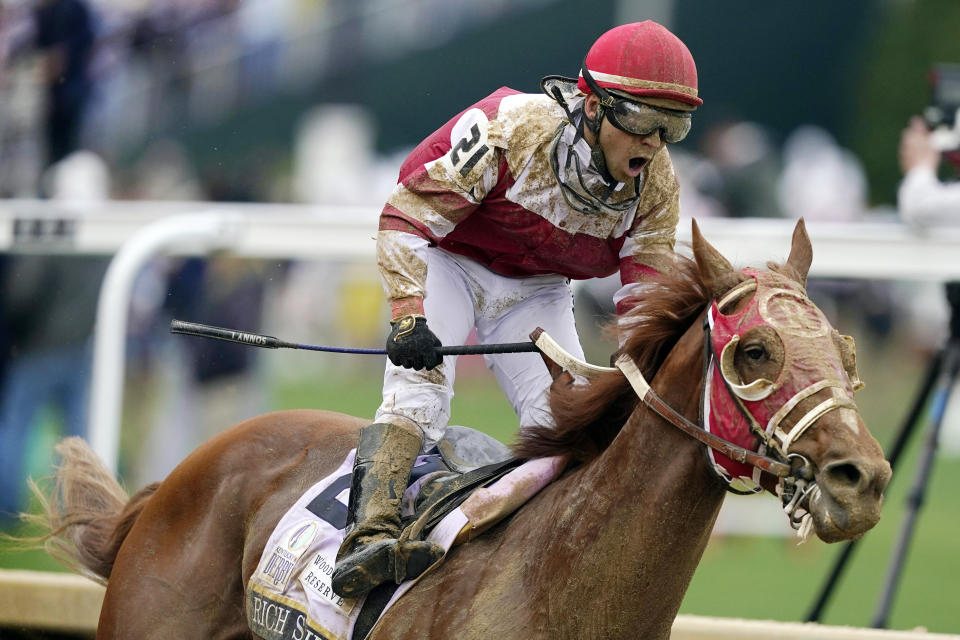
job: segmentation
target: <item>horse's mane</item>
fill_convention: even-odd
[[[555,384],[550,392],[550,405],[556,423],[554,427],[524,426],[512,448],[515,456],[529,458],[568,454],[575,460],[586,461],[601,453],[619,432],[639,400],[624,376],[618,372],[595,377],[588,385]],[[620,316],[606,330],[619,332],[627,338],[618,353],[629,354],[648,380],[652,380],[667,355],[710,300],[710,295],[693,260],[677,254],[673,269],[643,285],[642,293],[631,310]]]

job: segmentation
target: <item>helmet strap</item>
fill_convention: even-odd
[[[591,163],[608,186],[608,190],[605,199],[607,199],[611,197],[615,188],[620,182],[610,173],[606,164],[605,156],[599,140],[599,135],[597,135],[594,144],[590,145],[591,149]],[[634,180],[634,188],[635,196],[639,197],[641,190],[642,180],[642,176],[637,176]]]
[[[558,80],[570,83],[575,83],[575,80],[561,76],[546,76],[540,81],[541,89],[550,97],[556,101],[565,113],[567,121],[570,126],[574,127],[575,135],[572,144],[576,144],[580,139],[584,138],[584,128],[585,124],[593,130],[592,123],[588,120],[584,111],[584,102],[581,101],[579,105],[571,109],[560,88],[553,82]]]
[[[583,123],[581,127],[585,127],[591,131],[593,135],[593,143],[590,144],[591,152],[591,163],[606,183],[609,189],[607,197],[611,196],[614,188],[619,182],[609,171],[606,163],[605,156],[600,141],[600,132],[605,114],[605,108],[602,104],[598,104],[596,116],[592,120],[587,116],[585,107],[583,110],[582,119]]]
[[[603,151],[598,138],[595,143],[591,145],[591,163],[605,181],[610,187],[615,186],[618,182],[609,172],[607,168]]]

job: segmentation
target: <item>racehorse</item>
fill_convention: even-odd
[[[639,400],[622,374],[610,373],[585,384],[555,384],[551,392],[556,428],[524,430],[514,450],[521,456],[565,454],[573,461],[564,473],[523,506],[479,538],[456,548],[385,613],[369,636],[372,640],[427,638],[666,638],[706,544],[727,488],[705,455],[703,445],[674,427]],[[196,449],[167,478],[129,497],[79,438],[63,441],[55,495],[46,499],[51,539],[61,541],[77,569],[107,582],[97,638],[250,638],[244,607],[244,589],[279,518],[306,489],[342,464],[366,420],[326,411],[294,410],[261,415],[224,431]],[[892,472],[853,404],[838,399],[857,382],[849,344],[838,336],[811,349],[802,331],[784,332],[784,325],[762,321],[744,329],[720,355],[729,387],[749,400],[766,381],[784,390],[802,376],[814,383],[775,408],[782,431],[793,435],[788,454],[791,473],[808,480],[807,490],[794,501],[808,511],[816,534],[826,542],[858,538],[878,521],[883,492]],[[752,279],[772,284],[809,317],[827,322],[803,293],[813,251],[801,220],[795,229],[789,260],[765,271],[738,271],[693,228],[693,261],[678,255],[676,267],[648,289],[624,324],[630,333],[620,352],[633,359],[662,401],[690,421],[699,422],[707,359],[704,320],[721,297],[728,317],[752,309],[762,290],[742,285]],[[778,478],[763,472],[759,483],[773,492]],[[842,384],[821,382],[844,377]]]

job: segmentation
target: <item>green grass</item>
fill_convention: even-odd
[[[813,539],[800,547],[790,538],[715,537],[707,548],[682,607],[681,613],[795,621],[804,619],[841,547]],[[951,489],[960,485],[960,458],[937,457],[930,482],[928,498],[922,509],[889,621],[890,628],[907,629],[922,626],[934,632],[960,633],[960,611],[956,601],[960,585],[960,551],[956,533],[960,528],[960,506]],[[870,623],[902,522],[906,492],[913,483],[917,453],[922,446],[924,425],[918,431],[895,472],[881,523],[862,540],[821,622],[864,627]],[[923,367],[921,361],[897,351],[867,351],[861,354],[861,369],[870,386],[857,396],[864,416],[881,443],[888,447],[897,431]],[[380,399],[380,372],[374,369],[362,369],[282,383],[273,390],[273,407],[318,407],[371,417]],[[515,436],[516,418],[490,375],[483,371],[460,374],[450,422],[479,428],[507,443]],[[58,566],[42,553],[13,553],[0,542],[0,567],[51,570]],[[769,496],[756,496],[754,500],[775,500]]]

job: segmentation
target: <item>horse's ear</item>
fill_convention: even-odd
[[[792,247],[786,265],[793,270],[798,281],[805,289],[807,276],[812,262],[812,246],[805,227],[805,220],[801,217],[798,221],[795,227],[792,238]]]
[[[726,292],[731,287],[731,277],[734,273],[734,269],[730,262],[705,240],[695,219],[692,222],[692,247],[699,273],[711,296],[715,298]]]

